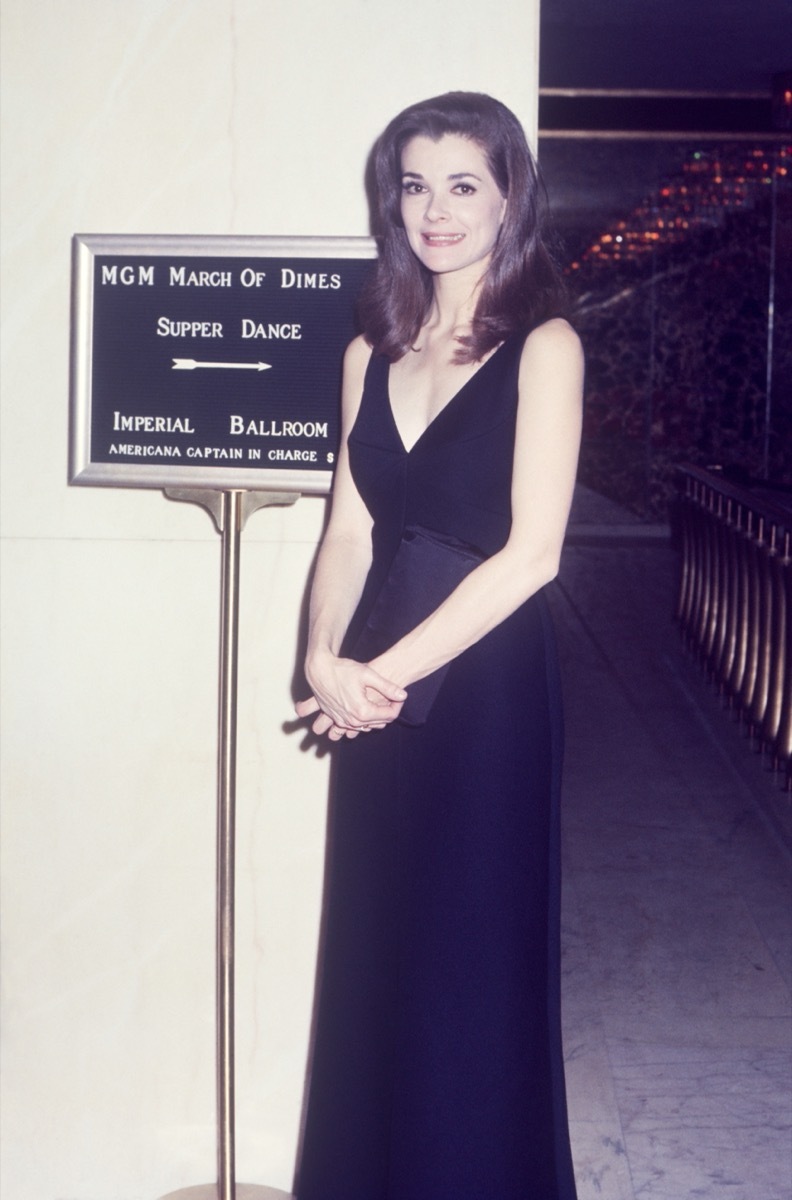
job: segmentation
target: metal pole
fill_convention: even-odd
[[[776,269],[778,205],[778,152],[776,152],[772,164],[771,206],[768,295],[766,353],[767,357],[765,387],[765,403],[761,477],[767,481],[770,477],[770,449],[773,414],[773,385]]]
[[[217,863],[217,1001],[216,1005],[217,1039],[218,1185],[220,1200],[234,1200],[235,1186],[234,1121],[234,879],[238,629],[239,599],[239,570],[241,493],[234,491],[222,493],[222,557],[218,759]]]
[[[193,1186],[170,1193],[161,1200],[292,1200],[286,1192],[258,1185],[235,1184],[234,1068],[234,932],[237,688],[239,636],[239,597],[241,534],[249,515],[265,506],[294,504],[300,495],[296,493],[182,490],[166,490],[168,499],[198,504],[208,510],[221,534],[221,606],[218,711],[218,777],[216,859],[216,1064],[217,1112],[217,1184]]]

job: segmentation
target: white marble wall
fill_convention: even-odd
[[[219,541],[202,510],[167,502],[159,492],[66,487],[70,237],[74,232],[356,234],[368,232],[361,177],[369,145],[386,120],[406,102],[453,87],[492,90],[535,127],[538,0],[493,0],[488,4],[374,0],[4,0],[2,12],[3,260],[3,925],[4,929],[3,1194],[16,1200],[135,1200],[214,1178],[213,892],[215,727]],[[301,599],[323,517],[324,501],[304,498],[292,510],[260,512],[250,521],[243,548],[238,851],[238,1178],[290,1188],[302,1087],[320,886],[327,763],[300,751],[300,737],[286,733]]]

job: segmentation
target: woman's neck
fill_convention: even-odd
[[[435,275],[434,280],[434,296],[428,319],[424,326],[424,331],[432,337],[452,336],[468,331],[471,325],[479,295],[479,289],[486,270],[478,262],[467,269]]]

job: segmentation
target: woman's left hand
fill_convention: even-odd
[[[312,696],[306,700],[298,702],[295,706],[298,716],[303,717],[311,716],[315,713],[319,714],[311,727],[313,732],[320,736],[325,735],[332,741],[339,741],[345,738],[355,738],[362,732],[367,732],[384,729],[390,721],[371,721],[355,729],[337,725],[333,721],[327,714],[321,711],[316,697]]]
[[[363,664],[329,654],[317,654],[306,665],[309,683],[314,690],[311,696],[294,705],[299,717],[308,717],[318,714],[311,727],[317,735],[326,735],[334,741],[383,728],[398,716],[406,695],[405,690],[380,673],[369,664]]]

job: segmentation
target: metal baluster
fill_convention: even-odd
[[[771,531],[769,549],[769,585],[772,595],[771,608],[772,620],[769,632],[767,698],[760,739],[773,755],[779,730],[783,701],[786,629],[787,618],[784,587],[783,558],[778,546],[783,540],[783,532],[780,527],[774,526]]]
[[[689,475],[680,476],[678,503],[681,564],[676,617],[683,631],[687,629],[691,605],[693,571],[692,558],[692,543],[691,514],[692,502],[691,495],[693,482]]]
[[[788,530],[785,534],[783,558],[778,561],[785,618],[783,629],[783,668],[781,681],[780,710],[778,729],[774,745],[774,753],[777,766],[787,771],[787,785],[792,787],[792,568],[791,545],[792,535]]]
[[[725,604],[724,619],[722,623],[722,639],[716,667],[717,676],[720,689],[728,693],[729,682],[734,666],[739,616],[739,553],[738,544],[741,536],[742,520],[742,506],[735,501],[729,500],[724,532],[726,581],[725,586]]]
[[[748,544],[748,590],[747,649],[745,671],[740,692],[740,705],[742,714],[750,724],[754,700],[760,680],[760,652],[763,615],[762,606],[763,598],[761,576],[761,562],[764,540],[764,517],[758,516],[754,524],[755,532]]]
[[[747,507],[744,511],[744,524],[737,545],[738,571],[738,610],[734,664],[728,683],[729,691],[735,703],[739,706],[746,670],[748,655],[750,616],[750,568],[749,559],[752,534],[753,514]]]
[[[717,653],[724,610],[724,556],[723,538],[724,516],[724,498],[722,494],[713,492],[710,513],[709,540],[710,548],[710,589],[709,608],[704,633],[703,652],[709,673],[718,684],[716,672]]]
[[[757,730],[761,742],[761,731],[767,710],[771,669],[772,640],[774,620],[774,592],[772,584],[771,563],[771,538],[774,538],[775,528],[770,526],[770,535],[759,540],[756,547],[756,562],[759,604],[757,614],[758,620],[757,643],[757,671],[749,715],[751,726]]]
[[[690,612],[687,629],[688,642],[692,651],[696,652],[698,644],[698,630],[703,609],[705,573],[704,565],[705,559],[704,545],[705,541],[704,488],[700,481],[696,481],[694,491],[694,503],[691,509],[692,587]]]

